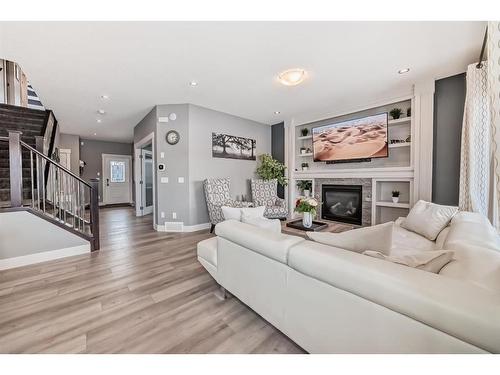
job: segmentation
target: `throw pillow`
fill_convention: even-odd
[[[394,255],[388,256],[376,251],[366,251],[362,254],[369,256],[388,261],[410,267],[415,268],[434,273],[439,273],[441,269],[453,259],[453,251],[439,251],[416,251],[412,253],[407,253],[404,255]]]
[[[420,200],[414,206],[410,211],[406,219],[401,224],[402,227],[408,230],[412,231],[425,237],[432,241],[434,241],[441,231],[446,227],[453,217],[458,211],[458,207],[440,205]]]
[[[248,224],[264,229],[272,231],[272,232],[281,233],[281,223],[279,219],[269,219],[262,217],[256,217],[248,216],[243,214],[241,218],[241,221]]]
[[[340,233],[318,232],[307,232],[307,236],[312,240],[323,244],[361,253],[367,250],[374,250],[386,255],[390,254],[392,244],[393,222],[386,223],[373,226],[356,229]]]
[[[244,216],[256,218],[262,218],[264,217],[264,213],[266,209],[266,206],[261,206],[257,207],[252,207],[240,208],[242,217],[244,214]]]
[[[221,209],[225,220],[234,220],[241,221],[241,208],[238,208],[226,206],[222,206]]]

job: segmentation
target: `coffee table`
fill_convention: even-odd
[[[325,225],[317,231],[322,232],[327,232],[338,233],[350,230],[356,228],[356,226],[347,224],[327,221],[316,221],[316,220],[312,222],[323,223]],[[287,226],[288,223],[295,222],[300,219],[296,219],[286,220],[282,222],[282,233],[304,237],[306,237],[307,231],[296,227],[291,227]]]

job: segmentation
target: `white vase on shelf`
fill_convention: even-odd
[[[399,197],[392,197],[393,204],[394,203],[398,203],[399,201]]]
[[[306,197],[309,198],[310,196],[310,190],[303,190],[303,194],[305,198]]]
[[[310,228],[312,225],[313,217],[311,213],[309,212],[304,212],[303,215],[303,226],[306,228]]]

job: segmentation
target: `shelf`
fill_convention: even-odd
[[[388,123],[389,126],[393,126],[409,124],[411,123],[411,117],[406,117],[395,120],[389,120]]]
[[[389,144],[389,148],[396,148],[407,147],[411,146],[411,142],[405,142],[403,143],[399,143]]]
[[[312,139],[312,135],[307,135],[309,136],[301,136],[296,139],[300,140],[305,140]]]
[[[378,201],[374,203],[376,204],[374,205],[384,207],[401,208],[405,208],[409,209],[410,207],[409,203],[400,202],[396,203],[394,203],[391,201]]]
[[[298,154],[298,157],[309,157],[313,156],[313,153],[301,153],[303,154]]]

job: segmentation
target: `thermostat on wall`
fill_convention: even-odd
[[[166,167],[164,163],[160,163],[159,165],[158,163],[158,170],[161,171],[165,171]]]

